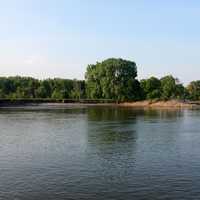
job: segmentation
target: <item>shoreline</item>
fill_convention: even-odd
[[[169,100],[165,101],[161,100],[155,101],[147,100],[143,100],[145,101],[126,102],[120,104],[121,106],[128,107],[135,107],[152,108],[197,108],[199,107],[200,109],[200,103],[198,102],[186,101],[186,102],[178,100]]]
[[[62,100],[42,99],[14,99],[16,100],[8,99],[0,99],[0,107],[4,107],[23,106],[37,106],[41,105],[54,106],[76,106],[80,105],[91,106],[112,106],[123,107],[144,108],[200,108],[200,102],[185,101],[177,100],[169,100],[165,101],[161,100],[148,100],[129,102],[117,102],[114,100],[88,100],[84,99],[80,100],[76,100],[66,99]]]

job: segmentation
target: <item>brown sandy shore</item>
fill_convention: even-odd
[[[200,102],[183,101],[174,100],[162,101],[156,101],[144,100],[146,101],[142,101],[130,102],[120,103],[120,106],[136,107],[140,107],[159,108],[197,108],[199,107],[200,109]]]
[[[117,102],[113,100],[88,100],[84,99],[80,100],[71,100],[67,99],[63,100],[41,99],[17,99],[13,100],[7,99],[0,99],[0,107],[25,106],[36,106],[40,105],[55,106],[77,106],[81,105],[90,106],[116,106],[125,107],[146,108],[200,108],[200,102],[196,101],[194,102],[190,101],[170,100],[167,101],[153,100],[138,101],[132,102],[122,102],[124,103]]]

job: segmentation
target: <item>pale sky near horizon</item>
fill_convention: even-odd
[[[83,79],[87,64],[92,64],[110,57],[119,57],[135,61],[138,67],[138,79],[145,78],[152,76],[160,77],[167,74],[171,74],[179,78],[184,84],[194,80],[200,79],[200,28],[199,24],[200,18],[200,1],[194,0],[170,0],[166,1],[154,0],[63,0],[0,0],[0,76],[11,76],[15,75],[32,76],[38,78],[54,77]]]

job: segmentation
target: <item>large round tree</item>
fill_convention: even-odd
[[[110,99],[121,100],[121,101],[125,100],[129,100],[138,99],[139,93],[138,95],[139,87],[139,82],[135,79],[137,75],[137,70],[136,63],[131,61],[121,59],[111,58],[101,62],[97,62],[96,64],[88,65],[86,75],[85,77],[86,79],[87,94],[88,98],[94,99],[99,98]]]

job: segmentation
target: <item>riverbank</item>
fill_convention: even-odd
[[[7,106],[14,106],[33,105],[44,104],[55,105],[76,104],[93,104],[95,105],[104,104],[102,105],[107,104],[116,104],[116,102],[115,100],[99,99],[95,100],[85,99],[49,99],[43,98],[45,99],[40,99],[36,98],[38,99],[0,99],[0,107]]]
[[[50,106],[61,106],[70,105],[82,105],[109,106],[120,106],[125,107],[154,108],[195,108],[199,107],[200,109],[200,102],[194,101],[195,102],[190,101],[172,100],[165,101],[157,100],[149,100],[130,102],[118,102],[114,100],[109,100],[101,99],[97,100],[81,99],[80,100],[66,99],[61,100],[57,99],[0,99],[0,107],[15,106],[39,105],[44,104]]]
[[[130,102],[120,103],[121,106],[132,107],[145,107],[162,108],[191,108],[200,107],[200,103],[198,102],[185,101],[173,100],[164,101],[158,100],[159,101],[144,100],[146,101],[142,101]]]

